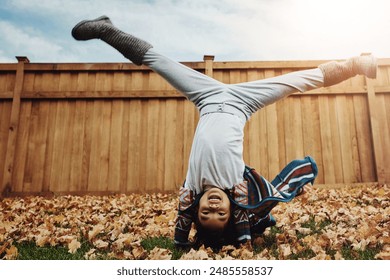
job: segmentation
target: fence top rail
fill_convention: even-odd
[[[137,66],[131,63],[113,63],[109,62],[105,63],[37,63],[27,62],[25,65],[25,71],[135,71],[133,70],[141,71],[150,71],[150,68],[143,66]],[[213,70],[246,69],[280,69],[284,68],[293,69],[312,68],[316,67],[320,64],[330,60],[304,60],[300,61],[293,60],[289,61],[229,61],[223,62],[217,61],[213,61]],[[206,64],[203,60],[198,62],[181,62],[184,64],[194,69],[203,70],[206,68]],[[0,71],[16,71],[18,62],[14,63],[0,63]],[[390,66],[390,58],[378,58],[378,66]]]

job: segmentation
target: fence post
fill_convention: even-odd
[[[373,142],[373,148],[375,164],[375,168],[377,177],[377,181],[380,183],[384,183],[386,178],[385,174],[385,170],[383,158],[384,152],[382,148],[381,141],[381,137],[380,132],[379,123],[382,119],[378,116],[378,112],[376,108],[378,108],[377,103],[376,95],[374,87],[374,83],[372,79],[366,78],[368,105],[370,121],[372,142]]]
[[[204,55],[204,59],[203,57],[205,64],[205,74],[210,77],[213,77],[213,64],[214,56],[210,55]]]
[[[10,121],[9,126],[9,130],[6,153],[3,176],[3,179],[0,190],[0,196],[4,196],[12,191],[12,177],[14,165],[15,154],[15,150],[18,130],[21,101],[21,94],[23,89],[24,75],[24,69],[25,63],[29,63],[29,58],[21,56],[17,56],[18,63],[16,71],[16,75],[12,103]]]

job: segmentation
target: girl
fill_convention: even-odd
[[[376,59],[371,56],[354,57],[343,62],[332,61],[313,69],[294,72],[268,79],[236,84],[225,84],[174,61],[160,54],[147,42],[124,32],[115,27],[107,16],[102,16],[96,19],[80,21],[72,30],[73,37],[78,40],[100,39],[116,49],[136,65],[144,64],[160,75],[185,96],[199,109],[200,117],[193,141],[185,183],[180,191],[179,208],[175,231],[175,243],[179,245],[188,245],[188,237],[193,221],[198,226],[198,238],[213,241],[223,240],[222,233],[226,232],[238,243],[250,242],[252,233],[262,233],[266,227],[274,225],[275,221],[270,214],[270,210],[280,201],[288,202],[302,191],[303,186],[315,179],[317,168],[313,159],[309,157],[291,163],[270,183],[260,176],[253,170],[245,166],[243,159],[243,132],[246,121],[258,110],[297,91],[303,92],[319,87],[332,85],[359,74],[372,78],[376,78]]]

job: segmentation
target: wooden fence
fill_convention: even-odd
[[[0,64],[0,195],[55,194],[95,194],[145,192],[176,192],[185,178],[187,162],[198,117],[196,109],[159,76],[146,67],[137,67],[130,63],[100,64],[54,64],[30,63],[26,57],[17,57],[18,63]],[[320,169],[317,184],[346,184],[370,182],[390,183],[390,59],[380,59],[378,76],[375,81],[358,76],[333,87],[320,89],[305,93],[298,93],[267,107],[254,115],[248,123],[245,130],[244,158],[247,164],[254,167],[266,177],[272,179],[290,160],[311,154],[316,160]],[[315,67],[324,61],[251,62],[214,62],[212,57],[206,55],[204,61],[184,64],[226,83],[235,83],[271,77],[293,71]]]

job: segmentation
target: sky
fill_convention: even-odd
[[[55,63],[68,62],[128,62],[121,54],[100,40],[94,40],[81,42],[72,39],[71,30],[75,24],[84,19],[92,19],[106,14],[117,27],[151,43],[157,51],[179,61],[202,61],[204,55],[215,55],[215,61],[268,61],[341,59],[369,52],[381,58],[390,58],[390,0],[384,0],[61,0],[0,0],[0,63],[16,62],[15,56],[27,56],[31,62],[51,62]]]

